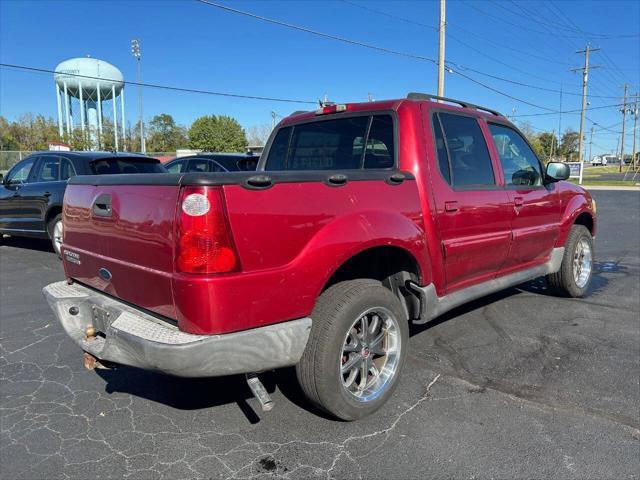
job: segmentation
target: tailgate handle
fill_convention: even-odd
[[[345,185],[346,184],[348,179],[346,175],[342,174],[333,174],[327,178],[327,180],[330,185],[337,186]]]
[[[272,178],[267,175],[256,175],[249,177],[246,181],[246,183],[249,188],[258,188],[256,189],[264,188],[268,188],[272,186]]]
[[[96,199],[93,206],[93,212],[96,216],[105,217],[112,217],[112,200],[110,194],[100,194]]]

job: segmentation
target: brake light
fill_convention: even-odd
[[[343,112],[347,110],[347,105],[345,104],[331,104],[333,105],[329,105],[323,106],[317,110],[315,111],[316,115],[320,115],[336,113]]]
[[[224,273],[236,270],[238,266],[238,261],[226,219],[224,200],[221,187],[185,187],[180,198],[180,206],[177,216],[177,251],[176,264],[179,271],[186,273]]]

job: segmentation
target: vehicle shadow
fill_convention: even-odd
[[[125,366],[118,366],[113,369],[96,369],[95,372],[106,382],[105,393],[120,392],[166,405],[181,410],[198,410],[236,403],[250,424],[260,423],[260,406],[253,396],[246,382],[244,375],[208,378],[182,378]],[[260,379],[268,392],[272,395],[278,388],[287,399],[299,407],[316,415],[328,418],[324,413],[317,410],[306,400],[297,382],[294,367],[260,373]]]
[[[121,366],[113,370],[95,370],[106,383],[105,389],[106,393],[121,392],[167,405],[180,410],[196,410],[236,403],[251,425],[260,422],[258,401],[254,399],[243,375],[211,378],[180,378],[130,367]],[[423,325],[410,325],[410,336],[418,335],[448,321],[501,300],[527,292],[542,295],[551,295],[545,277],[483,297],[460,306]],[[308,412],[332,421],[339,421],[313,406],[305,397],[298,383],[294,366],[260,374],[260,378],[268,392],[272,394],[278,389],[285,398],[298,407]],[[592,280],[589,294],[606,287],[608,280],[600,274],[604,268],[596,264],[596,272]]]
[[[0,245],[9,247],[33,250],[54,253],[51,243],[49,240],[24,237],[19,237],[5,236],[0,241]]]

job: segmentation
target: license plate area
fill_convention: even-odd
[[[98,331],[106,334],[108,328],[114,320],[114,315],[108,310],[103,308],[96,305],[91,305],[92,315],[92,323],[94,327]]]

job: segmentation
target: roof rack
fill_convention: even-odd
[[[459,105],[464,108],[467,108],[484,111],[492,114],[498,116],[502,117],[503,115],[499,112],[495,110],[485,107],[480,106],[467,102],[449,98],[445,97],[441,97],[434,95],[423,93],[416,92],[412,92],[407,95],[407,99],[414,100],[442,101]]]

